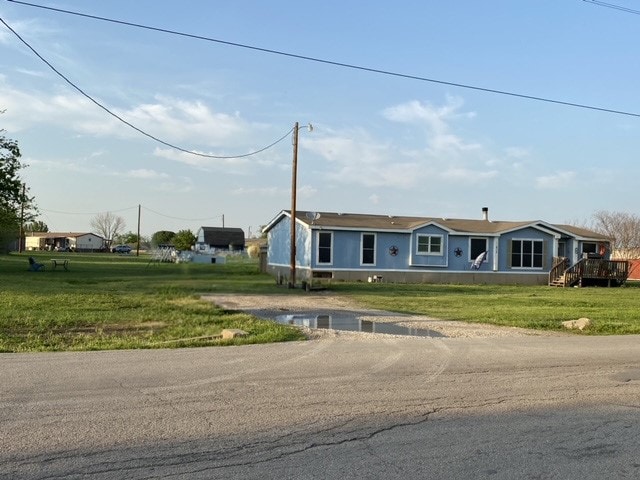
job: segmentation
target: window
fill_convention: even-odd
[[[582,252],[585,253],[598,253],[597,244],[594,242],[584,242],[582,246]]]
[[[512,240],[511,265],[514,268],[543,268],[543,240],[516,240]]]
[[[376,235],[369,233],[363,233],[361,237],[361,265],[375,265],[375,251]]]
[[[488,251],[488,240],[485,238],[471,238],[470,240],[469,253],[470,257],[469,258],[470,261],[474,261],[478,256],[484,252]]]
[[[443,239],[441,235],[417,235],[417,254],[422,255],[442,255],[442,247]]]
[[[318,264],[332,264],[332,244],[333,236],[332,232],[318,232],[318,241],[317,258]]]

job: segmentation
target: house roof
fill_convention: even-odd
[[[88,232],[27,232],[26,236],[30,237],[49,238],[76,238],[87,235],[93,235],[97,237],[102,238],[101,236]]]
[[[598,240],[609,241],[607,237],[587,229],[566,225],[554,225],[539,220],[531,221],[499,221],[426,217],[400,216],[344,213],[296,211],[296,220],[314,228],[327,228],[357,230],[394,231],[411,231],[426,225],[435,224],[447,230],[452,233],[486,235],[497,235],[509,231],[529,227],[546,228],[569,234],[577,237]],[[267,231],[284,216],[290,216],[290,211],[284,210],[264,229]]]
[[[225,227],[201,227],[203,234],[205,243],[211,245],[222,245],[226,246],[231,245],[245,245],[245,237],[244,232],[241,228]]]

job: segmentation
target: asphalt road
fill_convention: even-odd
[[[514,337],[483,339],[387,338],[368,340],[339,339],[256,346],[172,350],[0,355],[0,479],[213,479],[304,479],[308,478],[425,479],[579,479],[640,478],[640,337],[562,337]]]

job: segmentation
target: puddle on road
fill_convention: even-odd
[[[363,332],[385,334],[409,336],[430,337],[444,337],[441,333],[435,331],[403,326],[392,323],[379,322],[375,322],[368,320],[362,320],[353,315],[343,314],[339,315],[331,314],[332,315],[324,314],[320,315],[308,313],[300,313],[296,314],[281,314],[270,317],[278,322],[291,325],[302,326],[315,329],[330,329],[344,331]]]

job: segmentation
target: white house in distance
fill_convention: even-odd
[[[27,251],[42,250],[68,250],[80,252],[94,252],[102,250],[105,246],[104,238],[98,235],[91,233],[63,232],[30,232],[25,237],[25,248]]]

